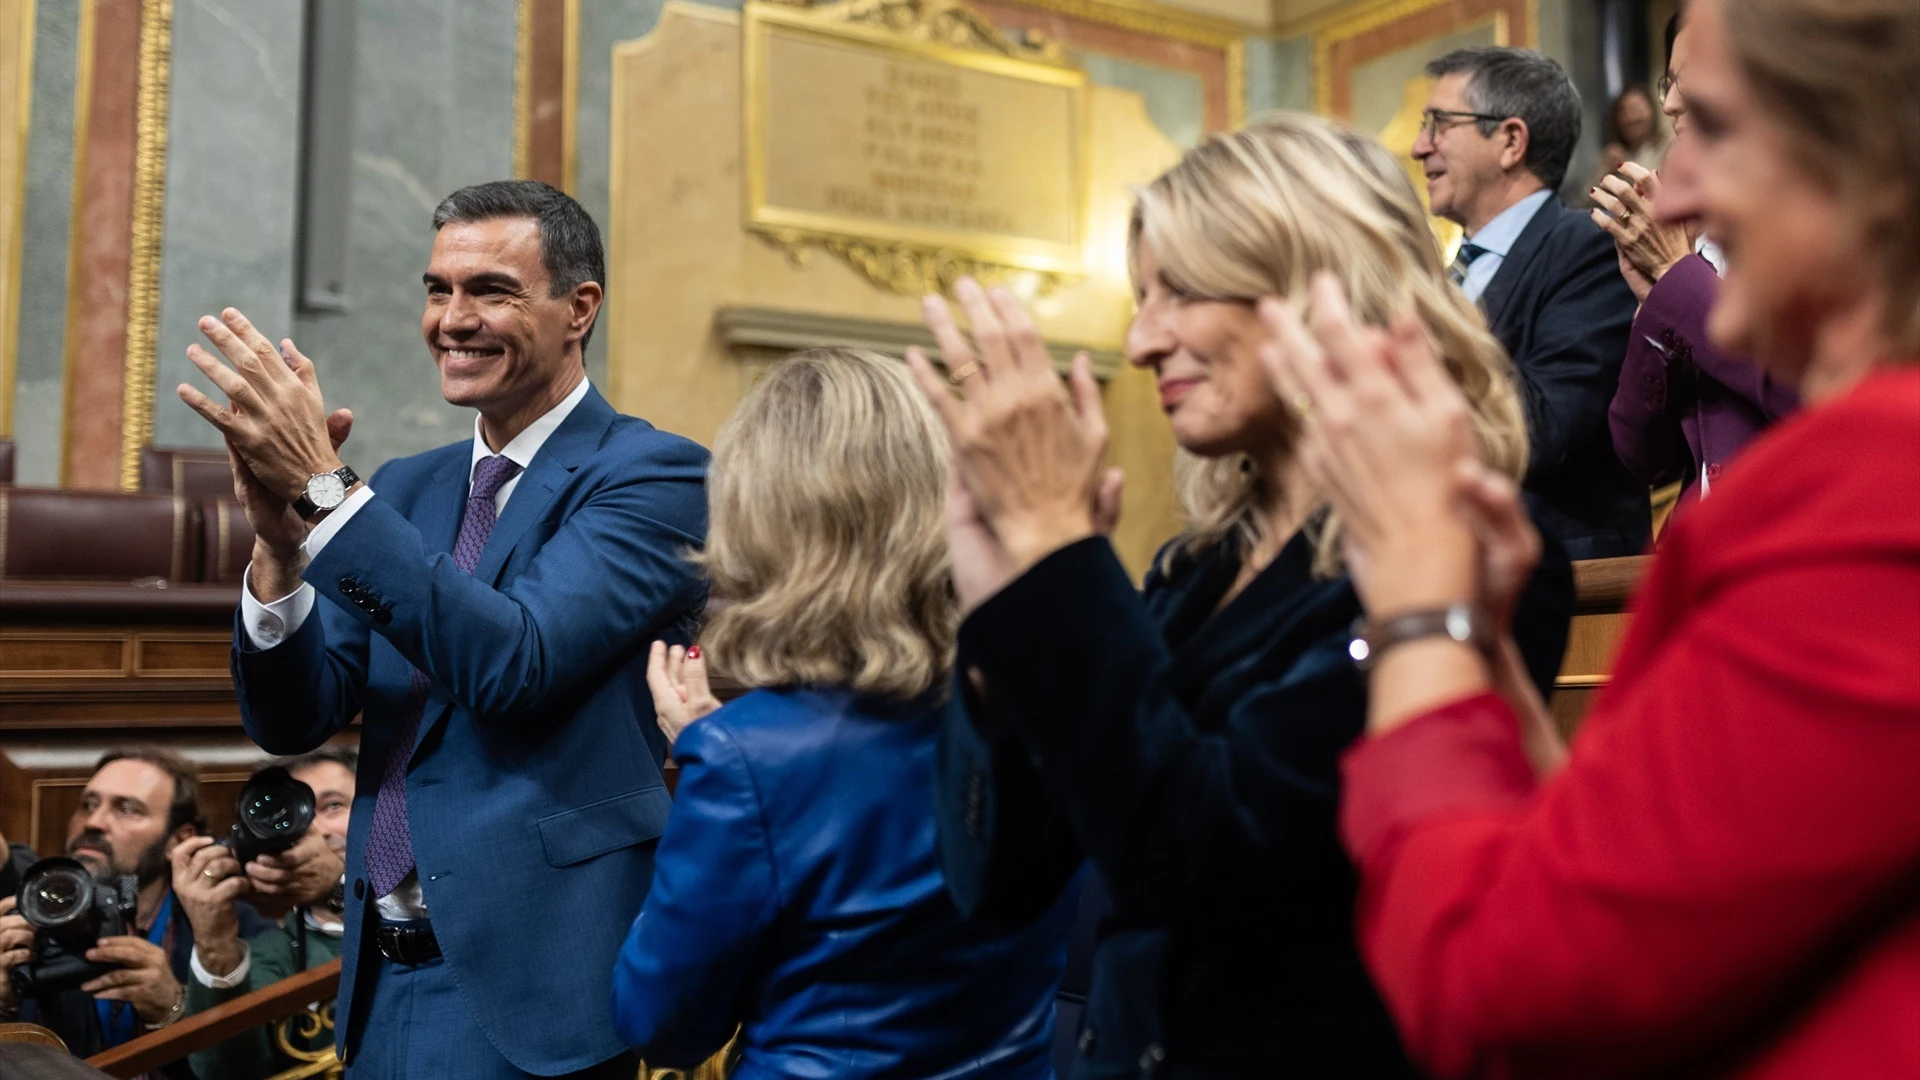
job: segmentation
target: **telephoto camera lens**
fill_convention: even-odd
[[[81,862],[63,855],[39,860],[22,874],[16,910],[35,928],[35,961],[12,968],[9,979],[18,998],[33,998],[69,990],[112,969],[113,965],[90,962],[83,955],[102,937],[128,933],[137,905],[137,881],[132,875],[97,879]]]
[[[53,857],[36,862],[24,876],[17,902],[18,911],[29,923],[42,930],[60,930],[83,918],[91,912],[94,884],[93,875],[79,861],[65,857]]]
[[[236,807],[236,820],[221,843],[232,850],[236,859],[243,865],[264,854],[278,854],[291,848],[307,833],[315,817],[317,799],[309,785],[295,779],[282,767],[265,768],[255,774],[242,789]]]

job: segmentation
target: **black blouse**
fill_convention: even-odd
[[[1042,912],[1089,859],[1112,904],[1098,930],[1076,1076],[1406,1077],[1414,1075],[1360,961],[1352,932],[1356,879],[1336,836],[1339,755],[1365,730],[1366,684],[1347,652],[1360,607],[1348,578],[1314,579],[1312,544],[1303,531],[1223,609],[1219,604],[1240,570],[1240,556],[1228,546],[1176,557],[1137,593],[1106,540],[1088,539],[1053,553],[972,613],[960,630],[960,671],[984,675],[987,698],[958,692],[946,718],[938,789],[944,869],[957,904],[976,918],[1022,922]],[[1568,565],[1555,559],[1537,573],[1515,629],[1535,682],[1548,694],[1564,648],[1573,595]]]

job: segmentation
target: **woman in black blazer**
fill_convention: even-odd
[[[1129,237],[1138,309],[1126,340],[1130,363],[1153,370],[1178,443],[1191,530],[1165,547],[1139,594],[1095,523],[1117,495],[1117,477],[1099,475],[1106,434],[1097,387],[1082,359],[1064,395],[1028,318],[1011,294],[965,282],[956,290],[976,342],[970,346],[938,298],[925,306],[950,372],[941,378],[920,354],[909,357],[954,438],[956,474],[948,520],[965,620],[960,633],[961,685],[944,727],[939,790],[943,859],[954,898],[975,918],[1018,923],[1044,912],[1087,859],[1107,897],[1078,1044],[1077,1076],[1411,1076],[1386,1013],[1363,971],[1351,931],[1356,882],[1335,835],[1338,755],[1364,728],[1365,684],[1348,652],[1359,607],[1340,560],[1339,530],[1291,457],[1295,421],[1267,384],[1260,353],[1268,338],[1253,304],[1262,295],[1304,296],[1313,271],[1334,270],[1372,323],[1404,310],[1418,313],[1470,400],[1483,453],[1513,477],[1523,473],[1526,438],[1509,362],[1475,310],[1449,286],[1422,210],[1406,175],[1378,144],[1324,121],[1296,114],[1211,139],[1139,194]],[[1572,592],[1565,562],[1536,580],[1524,617],[1538,628],[1503,666],[1509,678],[1545,687],[1559,661]]]

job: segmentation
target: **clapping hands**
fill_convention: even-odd
[[[921,349],[909,348],[906,359],[950,435],[953,465],[947,517],[957,591],[963,612],[968,612],[1049,553],[1085,537],[1111,531],[1118,517],[1122,480],[1118,469],[1101,470],[1109,433],[1088,356],[1076,355],[1064,388],[1039,333],[1018,300],[1007,288],[983,289],[971,279],[961,279],[954,292],[971,325],[972,343],[959,329],[945,300],[932,295],[923,302],[923,317],[939,344],[949,375],[943,377]]]
[[[656,722],[668,739],[669,749],[675,744],[680,733],[693,722],[717,710],[721,704],[711,693],[706,664],[698,646],[687,648],[655,641],[650,650],[647,677],[656,710]]]

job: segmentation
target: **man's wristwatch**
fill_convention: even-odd
[[[1431,637],[1443,637],[1460,643],[1472,645],[1484,653],[1491,653],[1497,639],[1488,619],[1471,604],[1455,603],[1442,608],[1423,609],[1399,614],[1378,623],[1364,619],[1356,623],[1348,652],[1360,670],[1367,671],[1388,650],[1400,644]]]
[[[310,521],[319,514],[337,508],[345,501],[346,493],[361,480],[350,467],[344,465],[338,469],[331,472],[317,473],[310,476],[304,491],[292,504],[295,511],[302,519]]]

